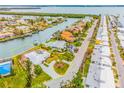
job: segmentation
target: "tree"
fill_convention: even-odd
[[[15,29],[14,34],[19,35],[23,35],[24,34],[23,30]]]
[[[62,82],[61,84],[61,87],[64,88],[83,88],[84,87],[83,83],[82,74],[79,70],[79,72],[77,72],[75,77],[74,77],[72,81],[64,82],[66,83]],[[63,85],[63,83],[64,83],[64,84]]]
[[[89,47],[87,51],[88,56],[89,55],[93,52],[93,48]]]
[[[32,79],[31,68],[31,63],[28,59],[26,62],[26,67],[27,75],[27,79],[26,77],[27,82],[25,86],[26,88],[30,88],[32,83]]]
[[[40,66],[39,65],[35,65],[35,74],[38,75],[42,73],[42,70]]]
[[[92,23],[91,22],[87,22],[85,28],[86,30],[90,28],[92,25]]]
[[[32,26],[34,24],[34,20],[32,19],[28,19],[28,24],[29,22]]]

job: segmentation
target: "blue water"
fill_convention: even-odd
[[[10,73],[11,69],[11,63],[3,63],[5,64],[0,64],[0,75],[2,75]]]
[[[116,14],[114,15],[118,14],[122,14],[123,16],[124,12],[123,9],[124,11],[124,7],[41,7],[41,12],[48,13],[67,13],[82,14],[99,14],[97,15],[102,14]]]
[[[124,10],[124,6],[119,7],[117,6],[112,6],[114,7],[110,6],[112,7],[108,6],[98,6],[100,7],[96,6],[78,6],[80,7],[76,6],[77,7],[73,6],[46,6],[48,7],[41,6],[37,6],[41,8],[39,9],[13,9],[10,11],[23,12],[29,12],[27,11],[31,12],[35,12],[50,13],[65,13],[80,14],[99,14],[97,15],[102,14],[111,14],[115,15],[119,14],[124,15],[124,11],[122,10]],[[28,6],[31,7],[33,8],[33,6]],[[17,7],[16,5],[15,7]],[[37,7],[36,5],[35,7]]]

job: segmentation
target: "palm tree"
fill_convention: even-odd
[[[27,59],[26,65],[27,75],[27,79],[26,77],[27,82],[25,86],[26,88],[30,88],[32,84],[32,80],[31,67],[31,62],[28,60]]]

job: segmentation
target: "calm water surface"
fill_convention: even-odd
[[[22,9],[14,10],[14,9],[10,11],[14,11],[18,12],[22,11],[23,12],[28,12],[26,11],[35,12],[33,11],[37,12],[50,13],[68,13],[83,14],[122,14],[123,16],[124,12],[123,9],[124,11],[124,7],[39,7],[42,9],[36,9],[32,10],[34,9],[30,10],[29,9],[27,10]]]

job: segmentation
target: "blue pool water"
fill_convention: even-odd
[[[11,63],[3,63],[5,64],[0,64],[0,75],[2,75],[10,73],[11,69]]]

